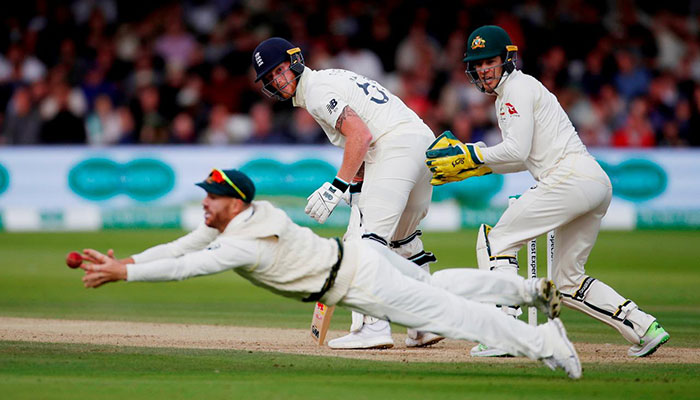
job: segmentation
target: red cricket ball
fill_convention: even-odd
[[[81,263],[82,265],[83,258],[80,253],[74,251],[69,253],[68,253],[66,257],[66,262],[67,266],[74,269],[80,267]]]

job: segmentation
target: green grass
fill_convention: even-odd
[[[382,362],[227,351],[152,349],[0,342],[0,398],[290,398],[400,398],[529,398],[534,397],[589,398],[594,394],[607,398],[690,398],[700,391],[699,365],[587,364],[582,382],[569,382],[545,368],[526,361],[521,364],[417,363]],[[176,230],[113,231],[94,233],[0,233],[0,312],[2,316],[196,323],[302,328],[308,328],[312,306],[272,295],[229,272],[181,282],[114,284],[95,290],[84,289],[80,281],[83,272],[68,269],[63,262],[66,252],[89,247],[101,250],[114,247],[118,256],[125,256],[183,234]],[[700,242],[700,231],[641,231],[637,232],[602,232],[589,260],[586,272],[608,283],[657,318],[673,336],[667,346],[700,347],[700,273],[696,248]],[[440,258],[436,268],[475,266],[474,246],[475,236],[472,232],[446,233],[426,233],[423,238],[426,247]],[[616,331],[577,312],[565,309],[562,317],[573,341],[625,344]],[[345,329],[349,324],[349,311],[337,310],[332,329]],[[541,244],[540,265],[544,267],[544,248]],[[320,231],[324,236],[339,235],[334,231]]]
[[[542,365],[527,361],[513,364],[453,363],[432,364],[387,362],[237,351],[134,348],[122,348],[110,346],[0,342],[0,393],[11,394],[11,399],[35,399],[39,398],[68,399],[84,398],[95,399],[208,399],[231,398],[260,399],[403,399],[455,399],[472,398],[483,399],[506,398],[539,399],[545,398],[578,399],[604,398],[609,399],[691,399],[700,391],[696,366],[680,365],[585,365],[585,379],[573,383],[560,372],[555,374]]]

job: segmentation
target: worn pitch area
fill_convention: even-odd
[[[0,317],[0,340],[41,342],[102,344],[126,346],[240,350],[354,358],[373,360],[411,362],[480,362],[495,363],[524,362],[525,358],[478,358],[469,356],[468,351],[475,343],[447,339],[429,348],[406,348],[404,344],[405,334],[394,334],[395,348],[383,350],[331,350],[327,346],[319,347],[312,340],[308,330],[214,325],[205,325],[111,321],[91,321]],[[615,344],[574,343],[583,363],[617,363],[622,362],[679,364],[700,363],[700,348],[684,348],[664,346],[652,356],[640,359],[632,359],[626,355],[627,346]],[[329,331],[328,338],[343,336],[346,331]]]

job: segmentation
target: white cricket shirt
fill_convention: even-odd
[[[497,98],[495,104],[499,126],[504,141],[497,145],[482,149],[485,164],[497,166],[509,163],[522,162],[538,182],[568,154],[588,154],[570,120],[555,96],[544,87],[538,80],[516,69],[496,89]]]
[[[316,71],[306,67],[299,80],[293,102],[294,106],[305,108],[321,126],[332,144],[344,149],[345,143],[345,137],[335,128],[336,122],[345,107],[349,105],[368,127],[372,137],[371,144],[388,133],[406,128],[415,133],[417,129],[434,136],[432,132],[417,115],[398,98],[377,82],[350,71],[338,69],[329,69]]]
[[[332,266],[338,262],[338,245],[335,240],[320,237],[307,228],[294,224],[284,212],[265,201],[253,201],[251,206],[231,220],[223,232],[201,225],[193,232],[175,241],[155,247],[133,256],[135,264],[127,264],[127,281],[159,281],[180,280],[196,276],[207,275],[232,270],[257,285],[284,296],[301,299],[320,290],[328,278]],[[353,254],[345,254],[333,286],[322,299],[329,305],[334,304],[347,292],[356,268]]]

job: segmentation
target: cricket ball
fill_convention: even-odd
[[[74,269],[79,267],[82,263],[83,259],[80,253],[74,251],[69,253],[68,253],[66,257],[66,262],[67,266]]]

